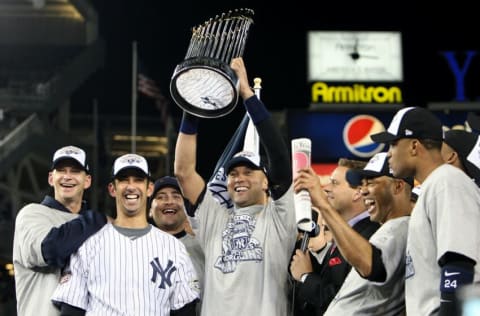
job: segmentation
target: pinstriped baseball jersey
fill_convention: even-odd
[[[133,239],[120,233],[112,224],[107,224],[104,228],[87,240],[71,258],[70,274],[64,275],[52,298],[53,302],[63,302],[87,310],[86,315],[145,315],[166,316],[170,315],[170,310],[176,310],[199,297],[198,282],[192,263],[186,252],[184,245],[173,236],[151,226],[146,234]]]

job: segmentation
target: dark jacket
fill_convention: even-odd
[[[299,282],[295,282],[295,286],[294,311],[294,316],[314,316],[323,315],[326,310],[340,288],[351,269],[351,265],[344,259],[337,246],[333,245],[328,251],[322,263],[320,265],[315,258],[310,254],[310,258],[312,262],[313,273],[309,274],[304,283]],[[380,226],[378,223],[373,222],[367,217],[356,223],[352,228],[368,240],[371,236]],[[295,250],[300,248],[300,240],[297,244]]]

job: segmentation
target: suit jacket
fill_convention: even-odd
[[[329,305],[342,285],[348,273],[350,272],[351,266],[343,257],[340,253],[339,249],[333,244],[328,251],[320,265],[310,253],[310,258],[312,262],[313,271],[306,279],[304,283],[299,282],[295,282],[294,311],[294,316],[314,316],[323,315]],[[366,217],[355,224],[352,228],[368,240],[373,233],[381,226],[378,223],[370,221],[370,217]],[[300,248],[301,240],[296,245],[296,249]]]

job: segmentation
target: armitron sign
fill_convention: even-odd
[[[385,87],[387,86],[373,86],[361,84],[343,85],[329,85],[324,82],[314,82],[312,86],[311,94],[312,98],[312,103],[374,103],[383,104],[387,103],[396,104],[400,104],[403,102],[401,89],[397,86]]]

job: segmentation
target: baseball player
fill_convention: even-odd
[[[403,315],[405,310],[404,287],[405,263],[405,250],[409,217],[412,207],[410,200],[410,195],[413,184],[413,178],[403,179],[394,178],[389,169],[387,157],[387,153],[378,153],[371,158],[363,170],[349,169],[345,177],[350,185],[356,187],[361,185],[361,191],[365,204],[368,208],[371,220],[381,224],[380,228],[367,240],[351,228],[341,217],[328,201],[324,193],[317,176],[309,169],[301,170],[295,181],[295,190],[308,189],[311,196],[313,205],[317,206],[321,212],[334,237],[336,244],[346,259],[354,268],[350,272],[335,297],[329,305],[324,315]]]
[[[480,139],[478,135],[464,130],[450,130],[445,132],[441,152],[443,158],[445,162],[453,165],[459,168],[475,181],[478,187],[480,185],[480,162],[478,153],[479,149],[478,143]]]
[[[136,154],[127,154],[115,159],[113,170],[113,179],[108,188],[110,195],[116,199],[117,216],[113,223],[105,225],[100,231],[89,238],[71,258],[69,269],[65,271],[59,284],[52,297],[53,302],[60,308],[65,315],[82,315],[85,310],[85,315],[172,315],[195,315],[195,305],[198,298],[198,284],[192,263],[183,244],[174,237],[148,224],[146,213],[147,200],[153,189],[153,185],[149,180],[149,171],[146,159]]]
[[[238,152],[225,166],[228,192],[234,203],[234,208],[230,210],[215,199],[212,192],[206,189],[206,183],[196,171],[197,118],[184,114],[176,146],[174,170],[185,197],[194,205],[198,206],[195,211],[198,222],[197,236],[205,253],[205,263],[204,292],[202,302],[202,315],[215,316],[242,315],[287,316],[287,297],[288,275],[286,269],[294,246],[297,233],[293,201],[292,172],[288,148],[266,108],[249,87],[245,66],[241,58],[234,58],[231,63],[231,67],[235,72],[239,81],[239,91],[245,106],[255,126],[269,162],[267,170],[257,154],[250,152]]]
[[[160,229],[176,237],[185,245],[187,252],[192,260],[196,272],[199,280],[200,289],[202,289],[203,283],[204,268],[205,262],[204,254],[199,242],[196,238],[186,231],[186,227],[189,223],[186,215],[185,204],[188,204],[188,201],[184,201],[178,182],[175,177],[165,176],[155,181],[154,188],[151,198],[151,205],[149,215],[153,220],[156,226]],[[197,304],[197,315],[200,315],[201,304]]]
[[[59,315],[58,311],[51,302],[50,298],[58,283],[61,268],[67,263],[70,256],[86,239],[106,224],[107,220],[105,215],[88,209],[83,197],[84,191],[90,187],[91,181],[85,152],[80,148],[73,146],[67,146],[59,149],[53,154],[52,168],[48,175],[48,182],[54,191],[54,197],[47,195],[41,203],[32,203],[27,205],[20,210],[16,218],[13,247],[13,261],[15,272],[15,282],[17,305],[17,314],[22,316]]]
[[[442,124],[436,116],[424,108],[408,107],[399,110],[395,115],[387,131],[371,135],[372,141],[389,144],[389,164],[395,177],[414,176],[421,184],[421,193],[413,210],[409,225],[406,252],[406,279],[405,283],[406,309],[408,315],[457,315],[456,294],[461,287],[480,279],[480,267],[477,263],[480,259],[480,236],[478,228],[480,221],[480,191],[473,181],[458,168],[444,162],[441,153],[443,135]]]

